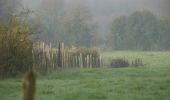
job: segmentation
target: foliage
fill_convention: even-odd
[[[169,31],[170,27],[170,23],[169,21],[161,20],[154,16],[151,12],[147,11],[138,11],[133,13],[129,16],[122,16],[115,19],[112,24],[111,29],[111,33],[109,36],[108,41],[109,45],[111,45],[113,49],[120,50],[170,50],[169,46],[169,40],[168,42],[170,36]]]
[[[95,33],[95,27],[92,14],[91,13],[87,7],[84,4],[80,5],[75,5],[69,4],[69,6],[65,7],[65,2],[62,0],[42,0],[41,5],[42,6],[39,6],[40,11],[35,13],[37,16],[37,20],[39,19],[42,24],[41,25],[41,34],[38,35],[40,39],[46,43],[50,43],[54,44],[58,43],[62,41],[63,42],[70,47],[73,45],[76,46],[83,46],[90,47],[92,42],[93,36],[92,34]]]
[[[158,29],[159,27],[159,33],[161,33],[160,36],[159,44],[157,45],[159,45],[161,49],[166,50],[170,50],[170,40],[169,42],[170,36],[170,20],[161,20]]]
[[[92,34],[95,29],[94,26],[96,25],[93,25],[92,20],[92,16],[89,10],[83,5],[81,7],[79,6],[75,8],[72,9],[74,10],[70,12],[67,18],[65,18],[65,23],[64,25],[65,29],[65,33],[67,33],[67,37],[66,42],[68,45],[83,46],[90,47],[92,42],[93,36]]]
[[[3,75],[15,75],[19,73],[24,72],[30,67],[32,67],[32,42],[30,41],[28,36],[30,32],[31,32],[29,27],[23,22],[19,21],[16,16],[11,16],[8,22],[5,24],[0,25],[0,61],[0,73]]]
[[[47,43],[48,43],[52,42],[50,43],[56,44],[58,42],[63,41],[65,37],[63,36],[65,36],[63,24],[63,19],[64,15],[63,17],[64,1],[62,0],[42,0],[40,5],[39,7],[40,11],[39,12],[35,12],[34,14],[36,17],[35,16],[35,21],[39,20],[41,24],[41,30],[40,28],[41,33],[40,31],[41,34],[38,34],[38,37],[43,41]]]

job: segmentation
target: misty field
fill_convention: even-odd
[[[105,52],[102,53],[104,66],[103,68],[89,69],[65,69],[51,72],[47,75],[44,76],[37,74],[37,87],[36,100],[170,100],[170,52]],[[0,100],[20,100],[21,94],[21,87],[22,81],[20,77],[14,79],[10,79],[0,80]],[[142,58],[144,66],[137,67],[117,68],[108,68],[109,62],[112,58],[125,58],[129,60],[132,60],[136,58]]]

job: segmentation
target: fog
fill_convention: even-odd
[[[134,12],[135,11],[148,10],[152,12],[157,16],[161,15],[160,14],[160,1],[162,0],[65,0],[65,7],[71,6],[86,5],[90,11],[93,15],[98,25],[98,33],[102,36],[106,36],[108,33],[109,32],[107,28],[110,23],[116,17],[122,15],[128,15]],[[24,7],[29,8],[35,10],[36,13],[37,9],[40,10],[42,10],[38,7],[42,5],[41,4],[42,0],[25,0],[23,1]]]
[[[21,11],[25,9],[29,9],[32,12],[29,17],[28,22],[31,27],[38,26],[38,29],[35,35],[37,37],[42,41],[49,43],[55,44],[61,41],[65,42],[69,46],[73,45],[78,46],[95,46],[103,48],[108,48],[108,45],[112,45],[111,48],[127,49],[131,48],[131,45],[137,45],[132,49],[137,49],[141,50],[141,48],[147,48],[151,51],[151,48],[155,50],[160,50],[160,46],[164,45],[164,47],[168,46],[169,42],[164,40],[169,40],[169,21],[165,21],[168,19],[169,20],[170,11],[169,8],[170,3],[169,0],[47,0],[1,0],[0,3],[0,21],[5,21],[7,15],[11,13],[15,15],[14,13]],[[143,39],[148,39],[146,43]],[[139,46],[143,44],[143,47]],[[133,40],[138,38],[138,40]]]
[[[112,100],[113,98],[129,100],[166,100],[170,99],[170,62],[170,0],[0,0],[0,100],[17,100],[21,98],[20,100],[42,100],[55,100],[55,98],[59,100]]]

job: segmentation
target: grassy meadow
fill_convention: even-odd
[[[36,100],[170,100],[170,52],[125,52],[106,52],[102,53],[103,59],[103,64],[104,64],[103,68],[89,69],[76,69],[78,68],[70,69],[65,69],[51,72],[44,76],[37,74],[37,87]],[[20,100],[21,94],[21,89],[22,79],[23,78],[19,77],[14,79],[10,79],[0,80],[0,100]],[[142,58],[144,66],[139,67],[117,68],[108,68],[109,62],[112,58],[125,58],[130,60],[130,61],[136,58]]]

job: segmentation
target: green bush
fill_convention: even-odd
[[[6,24],[0,25],[0,76],[14,76],[20,73],[27,71],[28,69],[32,67],[32,43],[30,39],[28,37],[29,32],[30,34],[30,30],[28,26],[20,21],[14,16],[11,16],[10,20]]]

